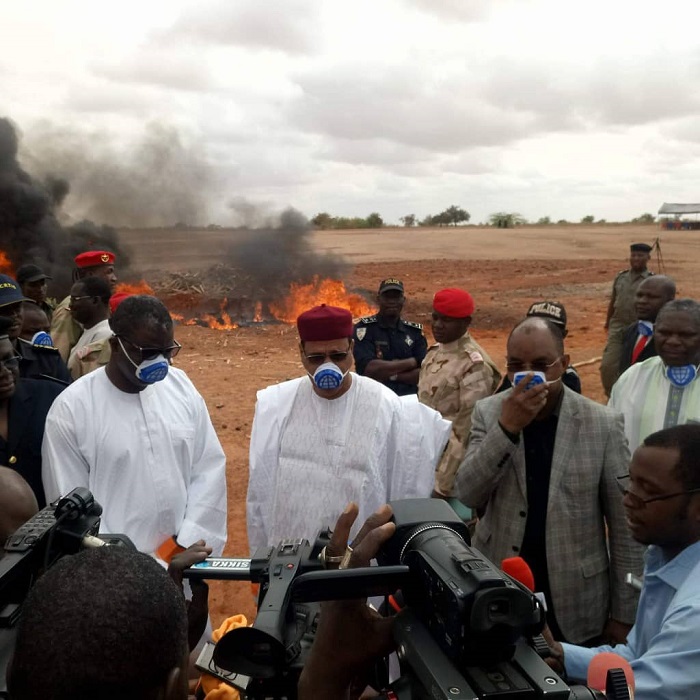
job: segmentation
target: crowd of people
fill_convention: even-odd
[[[354,320],[346,309],[320,304],[297,317],[298,353],[305,375],[258,391],[250,443],[247,524],[251,552],[294,536],[314,540],[320,529],[336,528],[321,558],[326,567],[366,565],[391,533],[389,501],[430,497],[446,500],[472,529],[474,546],[494,563],[518,555],[531,567],[536,588],[544,594],[551,665],[580,681],[594,653],[612,649],[631,662],[641,700],[700,697],[700,562],[700,330],[700,303],[677,298],[674,280],[647,270],[651,247],[633,243],[629,268],[615,277],[606,323],[608,335],[600,376],[609,400],[607,407],[585,397],[566,350],[567,312],[558,300],[534,300],[508,335],[503,372],[469,330],[477,302],[466,289],[437,289],[432,302],[433,345],[429,347],[421,325],[403,318],[405,284],[393,277],[379,282],[376,315]],[[226,459],[203,399],[184,372],[171,364],[180,349],[168,309],[156,297],[116,295],[115,255],[108,251],[87,251],[77,256],[71,293],[56,306],[47,298],[47,275],[35,264],[22,265],[15,278],[0,277],[0,542],[38,508],[83,485],[103,507],[102,531],[127,534],[141,554],[89,552],[65,559],[42,577],[25,603],[10,680],[12,698],[184,698],[187,694],[186,658],[205,626],[188,626],[183,587],[193,609],[202,607],[197,592],[182,586],[181,568],[210,554],[221,555],[227,538]],[[300,698],[344,698],[371,657],[387,649],[390,623],[356,606],[325,607],[315,649],[300,684]],[[61,658],[53,635],[85,606],[100,634],[115,635],[103,618],[115,616],[129,636],[126,646],[75,641]],[[376,633],[351,655],[334,654],[333,646]],[[643,578],[642,593],[625,582],[630,575]],[[150,637],[159,628],[160,652]],[[115,663],[109,674],[102,671],[108,658]]]

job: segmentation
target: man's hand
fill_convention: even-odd
[[[564,660],[564,651],[562,646],[558,641],[554,640],[553,636],[549,628],[546,624],[542,634],[550,649],[551,655],[544,660],[556,673],[563,674],[565,669]]]
[[[190,587],[192,591],[192,601],[186,601],[188,618],[188,642],[190,650],[195,648],[205,630],[208,617],[208,584],[204,581],[190,580]],[[183,593],[183,571],[194,564],[205,560],[212,552],[212,548],[207,546],[204,540],[200,540],[173,557],[167,571]]]
[[[532,422],[537,415],[545,406],[548,394],[548,384],[542,383],[528,389],[527,387],[534,374],[530,371],[512,390],[503,402],[499,421],[503,428],[509,432],[517,435],[521,430]]]
[[[623,644],[627,642],[627,637],[632,627],[633,626],[611,618],[607,622],[602,634],[603,640],[606,643],[610,645]]]
[[[364,600],[329,601],[322,604],[319,626],[309,658],[300,677],[298,700],[335,700],[348,697],[349,688],[358,677],[362,677],[375,661],[390,653],[393,649],[392,618],[384,618],[367,606]],[[395,525],[389,521],[392,515],[391,507],[385,505],[368,518],[353,543],[354,549],[350,558],[349,569],[368,566],[381,547],[394,533]],[[351,527],[357,517],[359,507],[352,502],[338,519],[327,549],[328,556],[340,556],[345,552]]]

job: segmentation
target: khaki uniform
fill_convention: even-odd
[[[88,344],[76,350],[72,355],[68,363],[68,368],[74,381],[108,363],[111,355],[111,348],[109,342],[109,338],[104,338]]]
[[[635,300],[637,290],[642,281],[653,274],[650,270],[644,270],[641,274],[628,269],[618,273],[613,284],[612,295],[614,306],[613,314],[610,319],[607,342],[603,354],[600,368],[601,378],[605,392],[609,396],[612,387],[619,375],[619,369],[623,338],[625,329],[631,324],[636,321]]]
[[[69,311],[70,297],[66,297],[57,305],[52,314],[50,334],[52,338],[54,345],[59,351],[64,362],[68,361],[71,349],[76,345],[83,331],[82,326],[74,320]]]
[[[436,344],[430,347],[421,368],[418,387],[419,401],[438,411],[446,419],[452,421],[452,429],[448,444],[436,471],[435,491],[444,496],[452,496],[455,477],[466,452],[471,428],[471,414],[476,401],[492,395],[500,382],[501,374],[489,356],[471,337],[468,331],[464,336],[448,344]]]

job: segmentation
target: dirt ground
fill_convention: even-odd
[[[696,274],[700,240],[695,232],[660,232],[656,227],[630,226],[588,227],[569,225],[505,231],[475,228],[457,229],[320,232],[313,234],[314,247],[344,255],[356,266],[345,282],[349,288],[374,293],[379,280],[392,275],[404,280],[407,296],[404,317],[424,324],[430,339],[429,317],[432,295],[439,287],[458,286],[468,289],[477,301],[472,333],[497,363],[503,366],[506,334],[534,300],[551,299],[564,302],[570,319],[567,349],[582,378],[584,394],[598,401],[604,399],[598,376],[598,363],[605,341],[603,326],[611,282],[616,272],[626,267],[628,244],[636,240],[652,241],[660,235],[664,270],[678,281],[680,296],[699,296],[700,284]],[[184,326],[177,329],[177,339],[184,345],[176,364],[187,372],[205,398],[228,459],[229,538],[226,555],[248,555],[245,525],[245,501],[248,468],[247,453],[257,389],[301,375],[302,369],[298,357],[294,327],[281,324],[261,324],[224,331]],[[140,240],[139,263],[144,270],[184,270],[211,265],[234,231],[197,232],[197,244],[193,251],[191,231],[123,232],[124,239]],[[215,623],[226,615],[241,612],[253,616],[254,606],[248,583],[212,583],[211,610]],[[660,272],[660,262],[655,253],[651,267]]]

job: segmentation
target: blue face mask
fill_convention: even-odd
[[[309,374],[318,388],[324,390],[335,390],[340,387],[349,370],[343,373],[341,369],[333,362],[325,362],[316,369],[313,375]]]
[[[676,366],[666,366],[665,372],[667,377],[671,384],[679,388],[683,388],[689,385],[697,377],[697,366],[688,364],[690,365]]]
[[[51,336],[47,332],[43,331],[39,331],[32,337],[31,342],[32,345],[54,348],[54,344]]]
[[[161,353],[155,357],[145,360],[138,364],[133,361],[124,348],[121,340],[118,336],[117,339],[125,355],[129,361],[136,369],[135,376],[141,381],[146,384],[153,384],[164,379],[168,374],[170,363]]]

